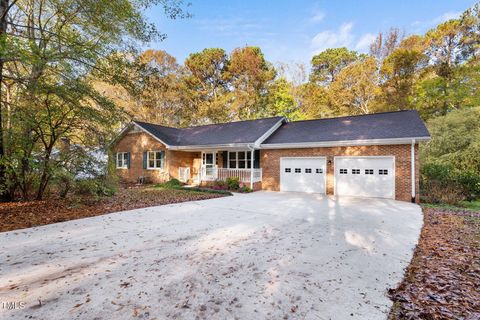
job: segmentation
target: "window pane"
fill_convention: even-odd
[[[236,158],[236,152],[229,152],[229,156],[230,160],[235,160]]]
[[[251,163],[249,159],[247,162],[246,160],[246,168],[251,168]]]
[[[251,152],[248,151],[247,154],[247,159],[250,160],[251,158]]]
[[[156,158],[157,160],[161,158],[161,152],[156,152]]]
[[[245,159],[245,152],[238,152],[238,159],[241,160]]]
[[[156,168],[161,168],[161,159],[157,159],[156,162]]]
[[[154,159],[150,158],[149,161],[149,168],[153,168],[155,163]]]
[[[241,168],[245,168],[245,161],[243,160],[239,160],[238,163],[238,168],[243,169]]]
[[[229,167],[232,168],[236,168],[236,161],[230,161],[230,163]]]

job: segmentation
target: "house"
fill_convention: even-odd
[[[389,198],[406,201],[418,201],[419,177],[418,142],[430,140],[428,131],[416,110],[407,110],[364,115],[290,122],[282,117],[278,117],[199,126],[184,128],[173,128],[138,121],[134,121],[124,128],[112,145],[115,156],[118,175],[127,182],[135,182],[142,179],[158,182],[176,178],[184,182],[203,185],[231,177],[239,177],[241,182],[251,186],[255,190],[287,191],[356,196]]]

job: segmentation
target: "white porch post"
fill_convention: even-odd
[[[254,150],[252,147],[251,154],[251,162],[250,179],[250,187],[253,191],[253,185],[254,169]]]

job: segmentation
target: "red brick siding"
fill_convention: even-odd
[[[263,172],[262,189],[278,191],[280,187],[280,157],[287,157],[323,156],[327,158],[327,194],[334,194],[334,156],[395,156],[395,194],[397,200],[411,201],[411,161],[410,157],[411,149],[411,145],[379,145],[375,146],[361,146],[339,147],[317,148],[279,149],[274,149],[270,150],[266,149],[261,149],[261,165]],[[418,179],[419,175],[418,148],[418,144],[415,149],[416,167],[416,198],[418,202]]]
[[[178,178],[178,167],[183,166],[187,166],[191,167],[193,164],[193,160],[197,155],[199,158],[199,153],[185,152],[167,150],[163,144],[146,133],[140,132],[136,133],[130,133],[121,138],[114,146],[112,150],[115,157],[117,152],[130,152],[130,169],[116,169],[117,175],[125,182],[132,183],[136,182],[140,176],[148,177],[150,181],[154,183],[166,181],[172,178]],[[165,159],[164,168],[160,170],[143,169],[143,153],[146,151],[165,151]]]

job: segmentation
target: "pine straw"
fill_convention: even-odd
[[[226,195],[196,191],[169,189],[147,188],[136,188],[120,189],[117,194],[111,197],[104,197],[96,199],[88,198],[64,199],[51,199],[39,201],[0,203],[0,232],[9,231],[77,219],[101,215],[114,212],[167,204],[189,201],[202,200],[221,197]]]
[[[406,271],[405,278],[398,288],[389,290],[390,297],[394,302],[389,318],[390,320],[399,319],[480,319],[480,213],[465,211],[454,211],[432,208],[424,208],[424,225],[418,245],[411,263]]]

